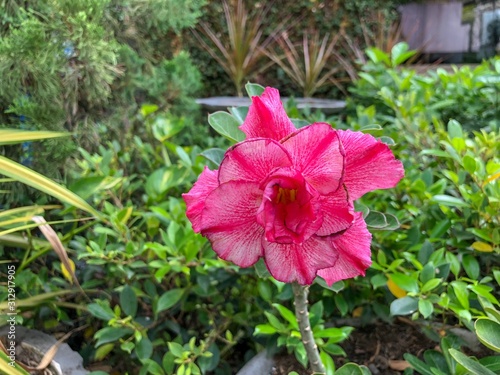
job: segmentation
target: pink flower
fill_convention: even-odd
[[[394,187],[404,175],[404,169],[387,146],[369,135],[358,132],[335,130],[327,123],[315,123],[297,130],[285,113],[277,90],[268,87],[260,97],[253,97],[247,118],[240,129],[248,136],[246,140],[235,145],[227,151],[219,169],[213,172],[206,167],[189,193],[183,195],[187,206],[187,215],[195,230],[209,239],[215,252],[222,258],[243,267],[251,266],[263,257],[270,274],[279,281],[311,284],[318,274],[330,284],[342,279],[363,275],[371,263],[370,250],[371,235],[361,214],[353,211],[353,201],[369,191]]]

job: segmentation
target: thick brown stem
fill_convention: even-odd
[[[302,339],[309,361],[311,370],[316,374],[327,374],[321,361],[318,349],[314,339],[313,333],[310,324],[308,308],[308,302],[307,298],[308,294],[308,286],[302,286],[296,283],[292,284],[295,300],[295,313]]]

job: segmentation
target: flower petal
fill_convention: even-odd
[[[229,181],[245,181],[260,182],[273,170],[279,167],[291,166],[291,160],[288,153],[279,142],[269,139],[258,138],[242,142],[235,145],[227,151],[219,169],[219,181],[221,184]]]
[[[315,236],[313,236],[301,245],[295,244],[281,244],[264,241],[264,257],[267,267],[274,278],[280,281],[289,283],[295,281],[303,285],[312,284],[318,270],[324,268],[333,266],[337,260],[338,256],[327,239]]]
[[[262,197],[262,191],[257,183],[252,183],[237,181],[232,181],[221,185],[210,194],[206,200],[205,207],[202,213],[201,226],[201,233],[211,241],[213,250],[223,259],[231,261],[242,267],[247,267],[253,264],[263,255],[262,242],[264,230],[256,221],[256,213],[260,205]]]
[[[321,212],[323,213],[323,220],[322,225],[316,233],[318,236],[327,236],[344,230],[350,227],[354,221],[353,210],[353,206],[349,199],[346,189],[340,187],[337,191],[329,195],[325,195],[321,196],[320,201]]]
[[[331,285],[337,281],[354,277],[360,275],[365,275],[365,271],[371,264],[371,253],[370,249],[371,239],[371,234],[367,229],[366,224],[361,213],[356,213],[355,221],[352,226],[339,236],[335,236],[330,240],[332,244],[339,256],[337,261],[333,267],[322,269],[318,271],[318,275],[324,278],[328,285]]]
[[[197,181],[189,192],[182,195],[187,207],[186,214],[192,225],[194,231],[199,232],[201,228],[200,226],[201,222],[201,214],[205,206],[205,200],[211,192],[219,186],[218,179],[218,171],[216,170],[212,171],[205,166]]]
[[[346,158],[344,183],[347,187],[351,201],[357,199],[367,192],[378,189],[385,189],[394,187],[404,177],[404,169],[402,163],[398,160],[396,160],[392,152],[387,145],[368,134],[346,130],[347,131],[338,131],[339,136],[345,151]]]
[[[273,139],[278,141],[285,137],[296,130],[293,124],[287,115],[280,100],[279,90],[270,87],[266,87],[262,95],[252,97],[252,103],[250,106],[248,114],[244,122],[239,128],[247,135],[247,139],[260,137]]]
[[[342,145],[336,132],[329,124],[323,123],[314,123],[295,132],[289,137],[282,141],[284,147],[289,151],[295,168],[301,171],[306,180],[318,191],[322,194],[328,194],[335,191],[339,188],[343,176],[344,166],[344,159]]]

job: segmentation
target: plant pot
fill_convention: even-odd
[[[0,338],[5,342],[15,341],[15,354],[17,362],[28,363],[34,367],[38,364],[44,355],[57,341],[54,337],[39,331],[30,329],[20,326],[15,326],[15,340],[5,339],[9,330],[10,326],[5,326],[0,329]],[[70,348],[67,344],[63,343],[59,347],[56,354],[47,369],[54,375],[85,375],[89,373],[83,366],[83,360],[81,356]],[[34,363],[29,363],[31,361]]]

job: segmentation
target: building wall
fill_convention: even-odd
[[[469,50],[471,24],[462,25],[462,3],[457,1],[453,1],[446,3],[411,3],[400,7],[401,15],[401,25],[404,38],[409,44],[411,49],[417,49],[424,53],[462,53]]]

